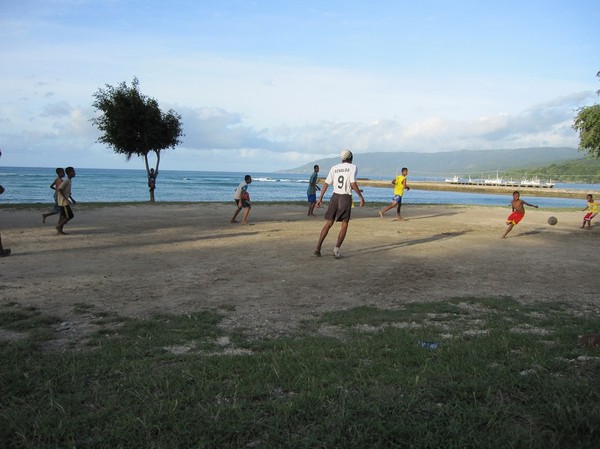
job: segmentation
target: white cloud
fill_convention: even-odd
[[[182,115],[184,133],[181,148],[167,152],[163,160],[173,168],[187,168],[186,157],[195,165],[214,170],[227,170],[232,162],[249,169],[266,171],[299,165],[324,157],[336,155],[341,148],[349,148],[358,153],[381,151],[385,152],[406,151],[428,152],[470,149],[514,148],[536,146],[577,146],[577,136],[570,127],[576,106],[590,97],[590,93],[580,93],[553,99],[543,104],[538,104],[516,114],[499,114],[468,120],[452,120],[441,117],[433,117],[410,123],[403,123],[399,120],[383,119],[370,122],[350,122],[318,121],[297,126],[280,125],[269,128],[258,128],[246,125],[244,115],[219,108],[180,108],[175,110]],[[22,153],[25,164],[33,164],[40,150],[80,153],[93,150],[101,155],[103,147],[95,143],[99,134],[89,121],[94,113],[91,108],[83,109],[64,102],[47,103],[38,116],[32,118],[33,126],[16,134],[3,132],[1,136],[6,149],[14,148]],[[104,153],[111,154],[111,148],[104,148]]]
[[[208,149],[264,148],[270,146],[270,142],[260,137],[259,133],[248,126],[244,126],[241,114],[228,112],[220,108],[183,108],[176,111],[181,114],[184,127],[183,145],[189,148]]]

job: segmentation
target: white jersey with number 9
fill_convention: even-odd
[[[352,194],[352,189],[351,184],[356,182],[357,169],[356,165],[349,163],[340,163],[331,168],[325,182],[334,187],[334,193],[350,195]]]

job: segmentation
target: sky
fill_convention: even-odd
[[[100,133],[90,120],[99,114],[92,106],[97,90],[138,79],[141,93],[157,100],[164,111],[172,110],[181,115],[184,135],[179,146],[161,153],[160,169],[212,171],[267,172],[297,167],[321,158],[338,156],[342,148],[353,150],[357,165],[363,152],[428,152],[557,146],[578,147],[579,138],[571,125],[578,108],[598,103],[600,60],[600,2],[596,0],[362,0],[169,0],[0,0],[0,145],[2,166],[106,168],[143,169],[143,159],[134,157],[129,161],[98,141]]]

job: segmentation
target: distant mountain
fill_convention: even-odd
[[[393,153],[389,152],[359,153],[354,155],[354,163],[358,166],[360,177],[366,177],[377,178],[395,176],[403,166],[408,167],[411,175],[416,176],[446,176],[468,174],[476,175],[483,172],[507,171],[513,169],[532,168],[582,158],[586,156],[576,148],[537,147],[533,148],[490,150],[467,150],[431,153],[403,152]],[[311,173],[315,164],[319,164],[322,173],[327,173],[330,167],[340,162],[339,158],[327,158],[314,161],[293,169],[280,170],[281,173]]]

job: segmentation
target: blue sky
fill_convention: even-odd
[[[131,0],[75,0],[17,1],[0,0],[0,147],[4,166],[143,168],[142,159],[128,161],[97,141],[99,134],[89,121],[94,115],[93,94],[101,87],[139,79],[142,93],[158,100],[163,109],[181,113],[185,135],[180,146],[163,154],[160,168],[262,172],[295,167],[320,158],[334,156],[346,147],[358,154],[379,151],[411,151],[424,152],[552,146],[578,146],[578,137],[570,127],[577,108],[598,102],[600,59],[600,3],[596,0],[505,0],[355,1]]]

